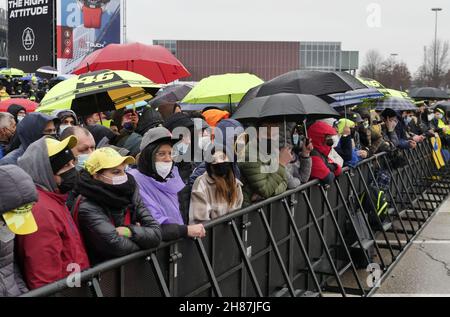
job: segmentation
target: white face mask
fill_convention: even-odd
[[[63,130],[65,130],[71,126],[69,125],[60,125],[59,131],[60,135],[65,131]]]
[[[173,166],[173,162],[156,162],[155,165],[156,171],[158,175],[165,179],[168,177],[172,170]]]
[[[188,144],[181,142],[174,147],[174,156],[178,156],[183,155],[188,151],[189,144]]]
[[[17,118],[18,122],[20,122],[26,117],[24,116],[18,116]]]
[[[199,148],[205,150],[206,150],[211,143],[211,141],[210,137],[200,137],[199,140]]]
[[[104,178],[112,181],[112,185],[120,185],[125,184],[128,180],[128,175],[126,174],[122,176],[108,177],[104,175],[100,175]]]
[[[331,147],[335,148],[339,145],[340,139],[341,138],[337,135],[333,135],[335,136],[332,136],[333,142],[333,146]]]
[[[438,119],[442,120],[443,118],[443,114],[438,114],[437,117]]]
[[[429,114],[428,117],[428,121],[432,121],[435,117],[434,114]]]

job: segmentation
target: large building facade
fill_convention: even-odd
[[[297,69],[318,70],[335,70],[355,72],[359,65],[359,51],[342,51],[340,42],[277,42],[255,41],[196,41],[154,40],[153,44],[164,46],[180,60],[193,75],[185,80],[197,81],[208,76],[217,74],[246,72],[254,74],[265,80],[269,80],[286,72]]]
[[[355,72],[359,67],[359,51],[342,51],[340,42],[300,42],[300,69],[311,70],[336,71],[344,71]]]

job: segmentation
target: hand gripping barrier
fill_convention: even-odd
[[[141,297],[198,296],[239,297],[326,296],[330,294],[370,296],[405,252],[415,237],[431,218],[450,192],[450,171],[448,167],[437,168],[430,143],[423,143],[413,150],[404,151],[405,165],[394,170],[389,163],[388,156],[384,153],[371,157],[352,169],[345,168],[343,174],[330,186],[321,186],[318,181],[312,181],[293,190],[212,221],[206,225],[207,237],[203,239],[183,240],[162,244],[158,249],[145,251],[109,261],[83,272],[78,276],[72,276],[28,293],[22,296],[96,297],[109,296]],[[387,208],[380,208],[380,191],[387,201]],[[389,180],[388,184],[379,181],[380,175]],[[80,287],[68,287],[73,285],[78,278]]]

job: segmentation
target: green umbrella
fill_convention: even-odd
[[[200,81],[182,101],[182,103],[195,104],[232,104],[239,103],[248,90],[263,83],[261,79],[254,75],[245,73],[240,74],[228,74],[211,76]]]
[[[24,77],[25,73],[22,70],[14,68],[5,68],[0,70],[0,75],[2,75],[12,77]]]
[[[154,96],[161,86],[154,83],[142,75],[127,71],[117,71],[103,70],[73,77],[58,84],[47,93],[37,111],[48,113],[57,110],[70,109],[74,111],[79,115],[86,115],[99,112],[122,109],[128,105],[137,102],[150,99]]]

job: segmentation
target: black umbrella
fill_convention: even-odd
[[[255,88],[249,91],[243,99],[247,101],[253,96],[258,97],[273,95],[279,93],[304,94],[319,96],[326,95],[360,89],[364,89],[368,88],[353,76],[345,72],[306,71],[302,70],[298,70],[289,72],[263,84],[259,88]]]
[[[439,108],[443,109],[446,112],[450,112],[450,101],[445,101],[447,102],[442,102],[438,103],[432,107],[432,109]]]
[[[193,86],[188,84],[174,84],[176,85],[167,86],[159,91],[157,95],[149,104],[157,108],[160,104],[167,102],[178,102],[184,99],[184,98],[193,88]]]
[[[449,95],[444,91],[440,89],[432,87],[424,87],[422,88],[417,88],[413,89],[410,93],[410,97],[414,98],[415,99],[432,99],[436,100],[441,99],[448,99]]]
[[[238,107],[232,118],[241,121],[253,121],[261,119],[275,119],[295,121],[302,121],[307,118],[313,120],[334,117],[339,117],[339,114],[333,109],[324,100],[312,95],[281,93],[262,97],[257,97]]]
[[[43,66],[36,70],[36,72],[40,77],[49,79],[54,77],[58,75],[59,73],[57,69],[51,66]]]

